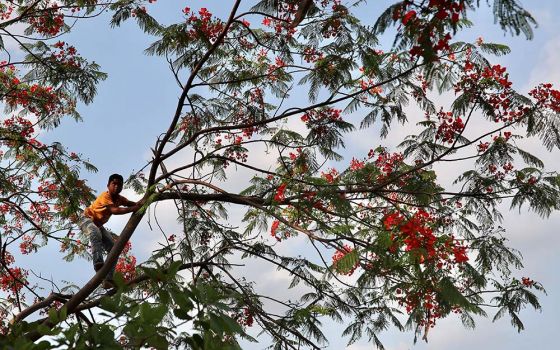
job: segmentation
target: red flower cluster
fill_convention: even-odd
[[[467,262],[469,259],[467,255],[467,247],[456,244],[452,248],[453,253],[454,257],[454,262],[459,263]]]
[[[522,279],[521,281],[524,286],[528,287],[532,287],[535,283],[535,281],[527,277],[522,277]]]
[[[332,8],[335,9],[336,7],[341,5],[341,0],[321,0],[321,5],[324,9],[325,8],[332,2],[333,3]]]
[[[6,20],[10,19],[11,16],[14,8],[11,4],[9,5],[2,4],[1,6],[0,4],[0,20]]]
[[[133,17],[137,17],[139,15],[146,14],[147,12],[146,8],[143,6],[141,7],[137,7],[137,8],[132,10],[131,12],[131,16]]]
[[[120,256],[115,269],[118,272],[122,274],[125,281],[130,281],[136,277],[136,258],[131,253],[130,255],[131,243],[127,242]]]
[[[541,84],[537,87],[533,89],[528,94],[537,100],[537,105],[548,108],[557,113],[560,113],[560,90],[552,89],[552,84],[548,83],[546,84]]]
[[[372,95],[377,95],[383,92],[383,88],[379,86],[375,86],[376,84],[374,80],[370,78],[366,78],[368,79],[360,79],[360,88],[361,90],[365,90]]]
[[[343,271],[343,270],[338,264],[339,261],[343,258],[349,253],[353,252],[353,248],[347,245],[342,246],[344,247],[338,249],[335,253],[332,258],[334,268],[337,273],[347,275],[349,276],[352,275],[359,265],[359,261],[356,261],[352,268],[348,271]]]
[[[235,318],[239,325],[244,326],[250,327],[254,324],[254,319],[253,315],[250,310],[247,307],[243,309],[243,313],[236,315]]]
[[[0,278],[0,289],[4,291],[9,291],[15,293],[20,291],[23,287],[23,286],[28,284],[27,279],[28,272],[18,267],[14,268],[8,268],[9,272],[3,272]]]
[[[38,223],[51,221],[52,219],[52,214],[50,211],[50,205],[45,202],[34,202],[36,203],[31,203],[29,210],[31,213],[31,217],[33,221]]]
[[[341,111],[340,109],[331,108],[316,109],[310,110],[301,117],[301,120],[306,123],[308,127],[312,124],[316,123],[336,121],[341,119],[340,115]]]
[[[405,26],[412,22],[416,17],[416,11],[412,10],[403,15],[401,20],[402,20],[403,25],[405,25]],[[397,12],[396,14],[395,12],[395,18],[396,16]]]
[[[326,173],[322,172],[321,175],[321,177],[325,179],[328,182],[326,183],[332,184],[339,180],[339,174],[337,170],[333,168],[332,168]]]
[[[364,168],[365,167],[365,163],[364,161],[360,161],[354,158],[351,161],[350,165],[350,169],[353,171],[356,171]]]
[[[321,29],[321,34],[325,39],[338,37],[341,33],[342,25],[341,17],[345,17],[348,13],[347,9],[343,6],[333,6],[333,9],[336,14],[337,15],[327,18],[323,25]]]
[[[280,222],[279,220],[274,220],[271,226],[271,236],[275,238],[276,240],[280,241],[281,239],[277,236],[277,232]]]
[[[395,230],[399,233],[392,235],[393,243],[389,249],[390,253],[397,253],[400,247],[404,247],[404,252],[410,252],[418,257],[419,264],[435,264],[439,270],[445,265],[451,266],[455,263],[468,262],[467,247],[463,246],[456,240],[452,237],[448,239],[438,239],[435,235],[432,227],[435,223],[435,217],[420,208],[412,217],[408,219],[404,215],[397,211],[386,215],[383,220],[383,224],[386,230],[394,232]],[[454,258],[453,262],[450,260],[451,254]]]
[[[274,197],[274,201],[279,202],[280,202],[284,201],[285,197],[285,192],[287,185],[286,183],[282,183],[277,189]]]
[[[33,243],[34,235],[33,237],[26,234],[22,237],[22,241],[20,244],[20,250],[21,254],[26,255],[36,251],[36,247]]]
[[[489,142],[481,142],[477,145],[477,149],[479,153],[484,153],[488,148],[490,144],[489,143]]]
[[[272,64],[268,66],[267,73],[268,77],[271,81],[275,81],[279,78],[281,73],[283,73],[283,69],[286,65],[286,64],[280,57],[276,57],[275,60],[275,64]]]
[[[454,117],[452,112],[445,112],[441,109],[437,114],[440,124],[437,131],[435,136],[436,140],[441,139],[443,143],[453,143],[456,135],[462,132],[465,126],[461,118],[459,117]]]
[[[34,31],[45,36],[55,36],[60,33],[61,30],[64,25],[64,15],[61,11],[58,5],[54,5],[54,6],[37,11],[37,15],[30,17],[28,21]]]
[[[0,214],[4,214],[8,213],[8,212],[10,208],[8,204],[0,204]]]
[[[398,254],[402,252],[410,254],[416,258],[419,264],[423,264],[427,268],[440,270],[445,268],[449,269],[468,262],[467,247],[452,237],[436,237],[432,228],[437,224],[437,220],[426,211],[420,209],[409,219],[399,212],[389,213],[383,220],[383,225],[386,230],[391,231],[392,244],[388,249],[391,254]],[[439,303],[436,291],[429,286],[414,287],[410,290],[397,289],[397,299],[400,305],[404,305],[407,313],[411,314],[420,307],[424,312],[418,322],[421,327],[433,327],[437,319],[443,316],[442,307]],[[456,306],[452,308],[454,312],[461,312],[460,307]]]
[[[376,83],[371,77],[366,74],[364,67],[362,67],[358,70],[363,74],[363,78],[358,80],[360,84],[360,89],[368,92],[368,94],[373,96],[381,94],[383,92],[383,88]],[[361,98],[363,101],[367,101],[367,96],[362,95]],[[376,50],[375,54],[383,54],[383,52],[379,50]]]
[[[187,31],[187,36],[191,39],[195,40],[201,37],[200,34],[201,34],[211,42],[214,42],[217,38],[223,31],[224,25],[220,19],[212,19],[212,14],[205,8],[201,8],[198,13],[198,17],[189,7],[184,7],[183,12],[187,18],[187,24],[193,27]]]
[[[201,122],[200,117],[197,116],[193,114],[186,114],[182,119],[178,126],[180,131],[186,131],[193,132],[199,129],[200,127]]]
[[[23,287],[23,286],[28,284],[27,280],[28,272],[22,268],[16,267],[8,267],[15,261],[12,255],[8,252],[4,250],[2,258],[3,260],[3,265],[7,267],[0,272],[0,290],[13,293],[18,293]]]
[[[322,59],[323,58],[323,54],[312,47],[306,47],[303,52],[303,59],[308,63],[314,63]]]
[[[9,78],[9,74],[0,74],[0,84],[3,84],[10,92],[5,96],[6,100],[5,100],[9,107],[14,109],[21,107],[36,115],[47,114],[60,114],[64,112],[62,97],[53,92],[52,87],[47,87],[36,84],[30,85],[23,83],[22,84],[18,78]]]
[[[27,139],[35,132],[33,125],[29,120],[19,116],[14,116],[4,120],[3,124],[7,129],[17,133],[22,137]]]
[[[303,153],[301,148],[297,148],[297,153],[290,152],[289,155],[291,161],[295,161],[299,158],[303,156],[304,157],[305,157],[304,153]]]
[[[249,93],[249,101],[250,103],[254,103],[261,108],[264,107],[264,100],[263,91],[261,88],[257,87],[255,88],[250,90]]]
[[[289,152],[289,157],[291,162],[291,166],[289,170],[290,175],[307,174],[309,169],[308,164],[308,158],[306,154],[302,149],[298,147],[295,152],[297,153]],[[288,165],[288,162],[285,163]]]
[[[40,184],[37,189],[38,194],[43,198],[48,199],[52,199],[57,197],[58,191],[59,188],[57,184],[53,183],[48,182],[50,181],[42,180],[44,181],[40,181]]]
[[[506,174],[510,173],[514,168],[514,165],[510,162],[506,162],[506,163],[502,165],[502,167],[503,171],[498,171],[498,168],[496,164],[489,164],[488,167],[488,171],[492,174],[494,175],[497,180],[502,180],[504,179]]]
[[[487,79],[493,80],[501,85],[502,88],[507,89],[511,88],[512,84],[509,80],[508,74],[506,74],[506,67],[501,67],[501,65],[495,65],[491,67],[486,67],[481,74],[482,78]]]
[[[484,68],[481,73],[468,59],[464,65],[463,75],[455,86],[455,93],[463,91],[472,96],[483,101],[491,106],[493,111],[492,119],[496,122],[512,122],[519,119],[528,112],[529,108],[527,106],[513,105],[512,100],[514,93],[506,68],[499,65]]]
[[[58,41],[54,46],[58,51],[52,53],[51,56],[52,59],[62,64],[72,67],[80,67],[80,61],[76,60],[77,56],[77,52],[74,46],[69,46],[66,42]]]
[[[437,294],[431,289],[407,292],[406,295],[402,295],[402,290],[397,289],[397,299],[400,305],[404,305],[407,313],[411,314],[415,308],[422,307],[424,310],[424,316],[418,323],[420,327],[431,328],[435,326],[437,320],[443,316],[443,312],[438,300],[437,299]],[[456,306],[451,309],[455,313],[460,313],[461,309]]]
[[[396,153],[390,154],[384,150],[380,151],[375,160],[375,165],[380,169],[382,173],[377,180],[381,181],[392,174],[402,163],[404,159],[403,155],[400,153]],[[375,151],[371,149],[368,153],[368,158],[375,158]]]
[[[443,20],[449,17],[452,23],[458,23],[460,14],[464,9],[464,0],[457,1],[455,0],[430,0],[428,6],[431,9],[436,9],[435,17],[441,20]]]
[[[432,259],[436,256],[435,244],[437,240],[433,233],[432,229],[429,225],[434,221],[430,214],[423,210],[418,210],[413,217],[407,220],[398,212],[387,215],[383,221],[384,227],[388,230],[392,230],[392,228],[398,226],[400,233],[401,233],[402,243],[404,243],[406,252],[415,251],[422,249],[426,251],[427,256],[420,255],[420,262],[424,262],[425,259]],[[394,241],[396,242],[398,237],[394,237]]]
[[[298,8],[298,5],[285,2],[281,2],[277,13],[275,18],[265,17],[262,22],[263,25],[274,29],[275,33],[279,35],[285,35],[288,40],[295,34],[296,30],[290,24],[293,20]]]
[[[233,148],[228,146],[224,152],[223,156],[232,160],[243,162],[247,162],[248,154],[246,150],[242,148],[237,147]],[[233,140],[232,145],[235,146],[239,146],[243,140],[243,137],[239,136],[229,135],[225,135],[224,138]],[[218,146],[221,146],[221,139],[216,140]],[[227,168],[227,164],[228,163],[224,164],[224,168]]]
[[[429,3],[420,9],[411,9],[412,2],[404,1],[400,7],[397,7],[393,13],[393,20],[401,22],[404,27],[404,31],[416,39],[417,44],[411,48],[410,53],[411,57],[420,56],[432,60],[441,51],[450,51],[449,44],[451,37],[450,32],[445,32],[444,28],[448,26],[455,28],[460,19],[461,14],[465,8],[464,0],[430,0]]]

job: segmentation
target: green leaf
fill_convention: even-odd
[[[163,318],[167,312],[167,305],[152,305],[146,302],[140,305],[140,311],[139,315],[141,319],[150,324],[157,325]]]
[[[331,266],[336,272],[343,274],[347,274],[356,266],[359,261],[359,255],[357,249],[355,249],[345,254],[345,255],[339,260]]]

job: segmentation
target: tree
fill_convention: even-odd
[[[270,336],[274,348],[317,348],[328,342],[320,327],[325,318],[345,322],[344,334],[351,343],[364,336],[382,348],[378,334],[389,326],[413,330],[427,340],[429,330],[440,319],[457,312],[465,326],[474,327],[474,316],[487,316],[488,309],[495,309],[494,320],[508,314],[517,330],[524,329],[518,312],[527,306],[541,308],[534,291],[543,291],[541,284],[528,278],[514,279],[511,270],[522,267],[521,255],[508,246],[500,228],[499,202],[509,201],[512,208],[525,206],[544,216],[559,208],[560,178],[535,156],[520,148],[516,139],[538,138],[547,149],[559,148],[560,91],[543,83],[524,96],[513,90],[506,68],[491,63],[486,56],[508,54],[508,47],[479,40],[474,43],[454,41],[457,32],[471,26],[467,16],[481,5],[473,0],[396,1],[372,23],[359,18],[366,2],[265,0],[248,5],[237,0],[226,17],[218,18],[205,9],[184,8],[181,22],[166,26],[148,13],[151,1],[125,0],[103,3],[93,0],[51,2],[19,0],[2,2],[2,36],[17,41],[28,55],[20,62],[9,59],[1,64],[0,84],[7,115],[0,126],[0,179],[1,267],[4,320],[0,342],[18,347],[112,348],[127,347],[239,348],[238,339],[251,339],[246,328],[257,325]],[[106,261],[113,262],[121,255],[119,287],[106,294],[95,291],[109,268],[108,263],[80,289],[69,286],[43,295],[11,252],[19,248],[24,255],[58,242],[69,261],[77,255],[88,258],[87,241],[76,228],[75,218],[93,195],[80,176],[81,167],[94,171],[93,166],[58,143],[46,145],[37,140],[37,129],[55,128],[66,115],[77,119],[76,102],[92,103],[96,84],[105,77],[98,66],[83,59],[72,45],[59,40],[75,21],[89,20],[106,10],[112,11],[112,26],[134,19],[143,31],[158,38],[145,52],[167,59],[180,91],[175,113],[153,147],[153,159],[126,181],[147,201],[143,209],[131,216]],[[139,265],[124,251],[148,208],[166,200],[174,203],[183,231],[179,236],[163,233],[165,246]],[[249,276],[242,276],[236,265],[251,260],[290,273],[290,287],[302,288],[300,300],[288,300],[280,295],[261,295]],[[402,140],[399,151],[380,146],[346,160],[341,155],[347,138],[359,129],[371,129],[381,135],[371,143],[382,143],[393,123],[418,123],[419,132]],[[534,19],[514,0],[494,0],[494,16],[503,30],[531,38]],[[466,168],[450,187],[439,182],[437,170],[442,163]],[[282,244],[300,235],[307,246],[304,256],[282,253]],[[435,91],[456,93],[449,109],[434,102]],[[227,221],[233,205],[245,208],[242,227]],[[228,178],[242,169],[253,176],[242,186],[228,183]],[[381,51],[379,42],[395,30],[391,51]],[[253,158],[264,153],[275,160],[272,167]],[[411,115],[405,106],[415,103],[425,115]],[[12,31],[16,22],[28,26],[23,36]],[[106,317],[93,317],[93,308]],[[46,315],[32,318],[41,309]]]

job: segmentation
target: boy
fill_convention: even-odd
[[[142,206],[141,202],[133,202],[120,195],[123,187],[123,177],[118,174],[112,174],[109,178],[107,186],[108,191],[101,193],[89,207],[85,209],[83,218],[79,222],[80,228],[85,235],[90,237],[92,249],[93,264],[96,272],[104,265],[102,251],[103,247],[108,254],[114,245],[112,234],[106,229],[103,226],[109,219],[112,214],[119,215],[135,212]],[[114,286],[112,281],[116,263],[112,267],[103,282],[103,289],[109,289]]]

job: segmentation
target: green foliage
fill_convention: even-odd
[[[154,40],[144,53],[167,60],[180,89],[177,107],[152,148],[153,157],[142,170],[129,176],[126,184],[143,197],[143,205],[125,228],[122,237],[131,237],[140,217],[148,214],[162,234],[159,247],[133,271],[137,275],[127,281],[117,273],[114,288],[105,294],[68,285],[53,300],[71,300],[63,306],[43,305],[41,297],[24,311],[44,309],[45,317],[30,323],[20,320],[2,330],[2,347],[101,349],[135,348],[240,349],[244,341],[256,342],[248,333],[250,326],[265,334],[272,349],[329,347],[329,338],[322,328],[325,319],[344,323],[342,334],[352,344],[364,338],[382,349],[381,332],[393,327],[427,337],[427,330],[440,319],[457,312],[464,326],[473,329],[476,317],[488,316],[483,304],[498,308],[493,320],[508,315],[518,330],[524,329],[519,314],[524,307],[541,308],[535,292],[545,292],[539,282],[514,277],[523,266],[520,252],[508,246],[501,228],[500,202],[509,201],[511,208],[528,208],[545,217],[560,208],[560,179],[537,156],[519,147],[524,137],[537,137],[547,149],[560,149],[559,119],[553,92],[540,101],[514,92],[503,68],[492,64],[486,55],[504,56],[511,50],[503,44],[453,42],[453,35],[472,26],[467,15],[483,6],[476,0],[464,1],[465,7],[441,17],[425,2],[398,1],[376,17],[362,19],[365,0],[342,4],[315,1],[304,11],[303,2],[292,0],[261,0],[247,12],[236,11],[228,18],[217,18],[206,10],[186,9],[176,24],[147,12],[141,0],[119,0],[103,6],[92,0],[64,1],[66,8],[46,8],[47,2],[18,1],[18,12],[32,39],[21,43],[27,57],[15,68],[6,63],[0,72],[0,95],[7,113],[21,112],[23,118],[0,123],[0,222],[2,226],[1,277],[15,278],[10,252],[15,246],[31,254],[54,240],[61,243],[65,260],[90,256],[76,227],[76,216],[92,199],[91,190],[81,178],[83,170],[97,170],[81,155],[70,152],[60,142],[45,146],[36,139],[40,132],[57,127],[66,116],[79,120],[76,102],[92,103],[99,82],[107,78],[98,65],[79,56],[61,59],[69,50],[65,43],[52,43],[53,28],[43,28],[32,22],[35,17],[75,11],[79,21],[108,9],[113,27],[132,20]],[[493,13],[502,30],[532,38],[535,21],[515,0],[494,0]],[[255,267],[279,272],[285,285],[276,293],[266,294],[250,272]],[[157,202],[172,200],[179,228],[171,234],[158,220]],[[392,142],[394,123],[416,125],[414,134]],[[22,277],[2,291],[41,292]],[[462,169],[451,187],[439,173],[441,164],[450,170]],[[438,104],[436,93],[457,93],[449,111]],[[359,135],[364,153],[349,156],[345,148],[355,142],[349,135]],[[18,314],[21,306],[14,302],[0,308],[0,315]],[[381,42],[395,30],[393,46],[381,52]],[[389,141],[398,145],[398,153],[378,144]],[[71,28],[65,23],[56,29],[60,35]],[[20,293],[10,298],[21,303]],[[52,342],[38,341],[45,334]]]

